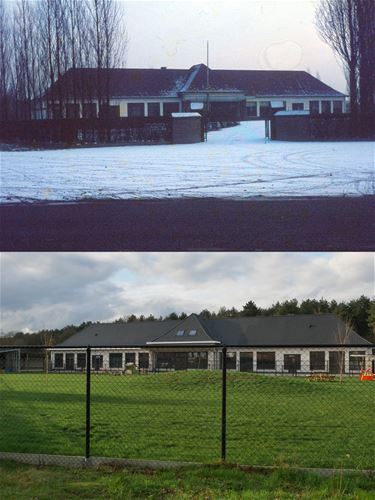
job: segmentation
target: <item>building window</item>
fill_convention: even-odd
[[[143,117],[145,116],[144,109],[144,104],[142,103],[128,103],[128,117]]]
[[[83,118],[97,118],[97,108],[96,103],[83,103],[82,106],[82,114]]]
[[[309,104],[310,114],[319,114],[319,101],[310,101]]]
[[[131,353],[125,353],[125,364],[131,363],[135,364],[135,353],[133,352]]]
[[[311,351],[310,354],[310,370],[325,370],[325,352],[323,351]]]
[[[197,332],[197,330],[190,330],[188,334],[190,336],[196,336]]]
[[[151,117],[159,117],[160,115],[160,104],[158,103],[148,103],[148,116]]]
[[[63,358],[63,354],[61,353],[55,353],[54,358],[55,365],[54,363],[55,368],[63,368],[64,366]]]
[[[68,353],[66,354],[65,365],[65,369],[70,371],[74,370],[74,353]]]
[[[139,368],[142,369],[148,369],[149,367],[149,353],[139,353]]]
[[[253,371],[253,352],[240,352],[240,371],[251,372]]]
[[[176,336],[184,336],[184,330],[180,330],[176,332]]]
[[[274,370],[276,365],[275,360],[275,352],[257,352],[257,370]]]
[[[62,114],[62,111],[59,104],[53,103],[50,107],[50,114],[52,119],[61,119],[62,117],[61,112]]]
[[[349,370],[352,371],[359,371],[363,368],[365,368],[365,351],[351,351],[349,354]]]
[[[304,110],[304,104],[302,103],[292,103],[292,110]]]
[[[169,116],[172,114],[170,113],[179,112],[179,103],[164,103],[163,108],[163,112],[164,116]]]
[[[102,105],[100,108],[100,117],[106,119],[110,119],[119,118],[120,116],[120,106],[118,105]]]
[[[269,117],[271,114],[271,102],[269,101],[260,101],[259,106],[259,116],[262,117]]]
[[[112,368],[122,368],[122,365],[123,357],[122,353],[110,353],[109,356],[109,367]]]
[[[342,102],[340,101],[333,101],[333,113],[340,114],[341,114],[343,110],[342,109]]]
[[[69,103],[67,104],[66,105],[66,118],[71,119],[79,118],[80,116],[80,109],[79,104],[75,103]]]
[[[208,365],[207,363],[208,359],[208,353],[206,352],[196,351],[198,352],[189,352],[187,356],[187,368],[190,369],[207,369]]]
[[[94,354],[96,355],[92,355],[92,365],[91,363],[92,369],[93,369],[97,371],[103,368],[103,355],[98,355]]]
[[[331,101],[321,101],[322,113],[323,114],[330,114],[331,112]]]
[[[85,369],[86,367],[86,354],[84,353],[78,353],[77,356],[77,368],[80,369]]]
[[[226,366],[228,370],[235,370],[236,368],[236,352],[227,352],[226,359]]]
[[[248,102],[246,105],[247,117],[256,117],[257,115],[257,102]]]
[[[294,373],[301,369],[301,355],[299,354],[284,354],[284,370]]]

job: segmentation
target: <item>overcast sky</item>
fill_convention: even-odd
[[[220,69],[262,69],[309,70],[315,77],[318,72],[322,80],[340,91],[346,92],[346,83],[341,67],[330,48],[319,39],[314,23],[316,1],[308,0],[247,0],[243,1],[229,0],[218,0],[209,2],[197,0],[151,1],[123,1],[126,11],[127,27],[130,40],[127,61],[127,67],[144,67],[157,68],[163,66],[174,68],[188,68],[197,63],[206,62],[206,40],[210,42],[210,67]]]
[[[1,265],[1,300],[2,332],[18,330],[31,331],[43,328],[54,328],[89,320],[109,321],[131,313],[165,315],[173,311],[190,313],[199,312],[204,308],[216,310],[221,306],[241,308],[248,300],[254,300],[259,306],[267,306],[276,301],[294,298],[320,298],[346,300],[363,295],[374,296],[374,255],[370,253],[338,253],[320,254],[298,253],[52,253],[3,253]]]

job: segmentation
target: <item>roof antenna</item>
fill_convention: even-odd
[[[206,86],[207,90],[209,87],[209,42],[207,39],[207,62],[206,67],[207,65],[206,74],[206,79],[207,77]]]

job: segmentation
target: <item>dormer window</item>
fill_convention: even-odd
[[[188,334],[190,336],[196,336],[197,332],[197,330],[190,330]]]
[[[177,330],[176,336],[184,336],[184,330],[179,330],[178,332]]]

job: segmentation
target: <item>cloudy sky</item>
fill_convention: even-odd
[[[206,40],[210,41],[210,68],[243,69],[264,69],[309,70],[315,77],[318,72],[321,79],[338,90],[346,92],[346,84],[341,67],[330,48],[319,39],[314,24],[316,1],[308,0],[217,0],[210,2],[199,0],[149,1],[132,0],[123,2],[125,7],[128,33],[130,40],[127,61],[127,67],[144,67],[157,68],[163,66],[174,68],[185,68],[201,62],[206,62]]]
[[[249,300],[254,300],[259,306],[266,306],[278,300],[298,298],[352,299],[364,294],[371,297],[374,293],[374,255],[370,253],[338,253],[320,254],[298,253],[53,253],[3,253],[1,264],[1,331],[6,332],[17,330],[33,331],[38,329],[60,327],[70,323],[78,324],[86,320],[109,321],[129,313],[163,315],[173,312],[198,312],[204,308],[216,311],[221,305],[240,307]]]

